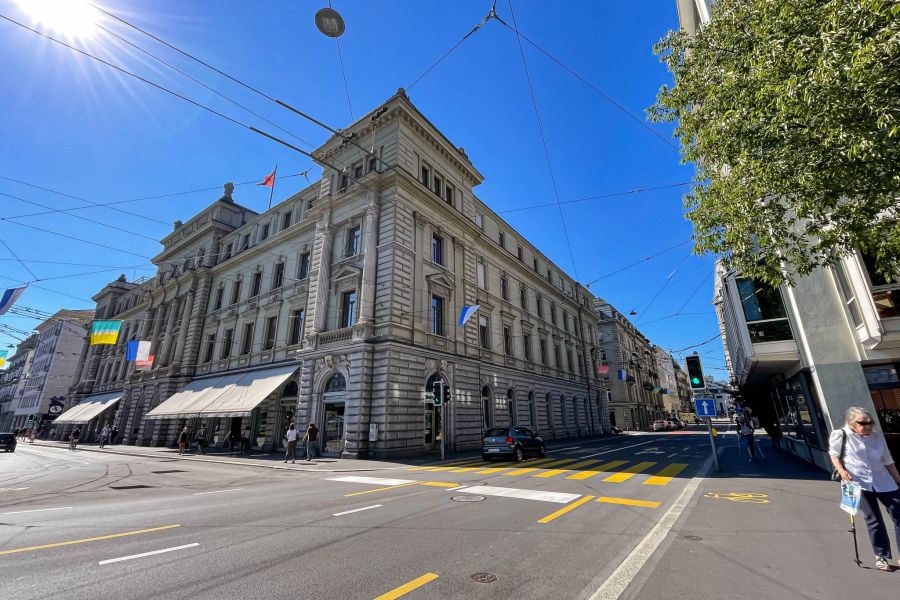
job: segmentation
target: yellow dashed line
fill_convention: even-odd
[[[656,462],[642,462],[633,466],[611,475],[603,480],[605,482],[623,482],[633,477],[634,475],[642,472],[656,464]]]
[[[628,461],[619,460],[617,461],[613,461],[597,467],[593,470],[587,470],[568,476],[567,479],[579,480],[583,480],[600,474],[609,471],[627,463]]]
[[[180,527],[179,524],[170,525],[146,529],[89,538],[60,542],[14,549],[10,550],[0,551],[0,555],[6,555],[24,552],[51,548],[116,538],[154,532],[164,530]]]
[[[375,600],[394,600],[438,578],[438,575],[434,573],[427,573],[409,582],[390,591],[375,598]]]
[[[653,485],[662,486],[666,485],[676,476],[688,466],[688,464],[680,463],[673,463],[660,471],[655,475],[648,478],[643,484],[648,485]]]
[[[345,493],[345,497],[350,497],[372,493],[381,491],[394,489],[418,484],[419,482],[410,482],[397,485],[378,488],[357,492],[346,494]]]
[[[661,504],[660,502],[639,500],[622,498],[606,497],[599,497],[596,502],[613,504],[653,508],[657,508]]]
[[[553,477],[562,473],[569,472],[576,469],[601,462],[596,460],[586,460],[569,465],[565,468],[561,469],[553,469],[536,475],[533,477],[539,477],[544,478]]]
[[[537,523],[545,524],[559,517],[592,500],[595,496],[589,495],[573,502],[557,511],[538,520]]]
[[[437,487],[448,488],[452,488],[459,487],[460,484],[456,483],[445,482],[435,481],[430,481],[426,482],[420,482],[421,485],[432,486]]]

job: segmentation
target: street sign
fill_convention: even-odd
[[[698,398],[694,399],[696,415],[700,417],[713,417],[717,416],[715,403],[713,399],[707,398]]]
[[[735,409],[735,413],[740,414],[741,414],[745,411],[744,410],[742,406],[736,406]]]

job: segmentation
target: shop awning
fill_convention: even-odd
[[[281,385],[298,369],[300,365],[296,364],[195,380],[148,413],[145,418],[152,419],[200,417],[227,417],[248,416],[267,396]]]
[[[86,397],[78,404],[61,414],[53,422],[57,424],[62,423],[82,424],[90,421],[99,416],[103,411],[116,405],[122,397],[122,391],[110,393],[92,395]]]

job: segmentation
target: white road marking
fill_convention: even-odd
[[[566,504],[580,497],[582,494],[577,494],[532,490],[490,486],[470,486],[472,487],[454,488],[451,489],[461,492],[482,495],[506,497]]]
[[[0,492],[11,491],[19,491],[28,489],[28,487],[18,487],[12,488],[14,487],[11,487],[7,488],[0,488]]]
[[[582,456],[581,458],[589,458],[622,450],[652,443],[658,443],[658,440],[650,440],[652,441],[643,442],[627,446],[617,447],[612,449],[599,452]]]
[[[693,478],[685,487],[674,503],[658,522],[595,592],[589,596],[588,600],[618,600],[635,578],[641,569],[666,537],[689,503],[711,467],[713,457],[709,457],[700,471],[700,476]]]
[[[326,478],[327,480],[344,482],[368,484],[376,485],[389,486],[407,484],[417,482],[414,480],[383,478],[360,476],[342,476],[344,477]]]
[[[139,554],[121,557],[100,561],[99,560],[98,565],[103,565],[145,557],[155,555],[166,553],[183,549],[199,546],[199,543],[193,543],[184,545],[158,550]]]
[[[331,516],[341,516],[349,514],[368,510],[384,506],[380,504],[376,504],[371,506],[335,513]]]
[[[62,510],[70,509],[74,508],[70,506],[68,507],[47,508],[43,509],[36,509],[20,511],[5,512],[0,514],[5,515],[19,514],[36,512],[40,512]]]
[[[547,449],[552,452],[554,451],[559,452],[569,450],[581,449],[581,446],[573,446],[575,447],[557,448],[553,448]]]
[[[214,491],[202,492],[193,494],[193,495],[197,495],[214,494],[227,492],[240,491],[244,489],[242,488],[236,488],[232,489],[218,490]]]

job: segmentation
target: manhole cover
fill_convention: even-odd
[[[172,470],[168,470],[152,471],[153,474],[165,474],[176,473],[180,473],[187,472],[183,470],[173,469]]]
[[[476,502],[483,501],[487,498],[485,496],[477,495],[460,495],[451,497],[451,500],[458,502]]]
[[[691,541],[699,541],[703,539],[702,537],[694,535],[685,535],[684,538]]]
[[[151,488],[154,486],[144,485],[131,485],[129,486],[110,486],[109,485],[110,489],[120,490],[141,489],[147,488]]]
[[[492,583],[497,581],[497,576],[491,573],[482,572],[471,575],[472,580],[478,583]]]

